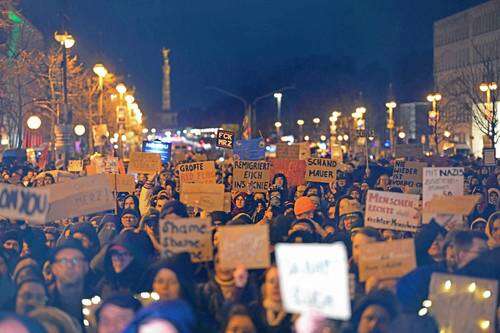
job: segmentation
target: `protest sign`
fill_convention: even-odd
[[[214,161],[205,161],[203,162],[184,163],[177,166],[177,170],[179,171],[179,178],[182,187],[186,183],[193,183],[212,184],[216,184],[216,174],[215,165]]]
[[[64,183],[58,183],[50,185],[46,187],[50,194],[50,207],[47,216],[47,221],[53,221],[65,218],[69,218],[84,215],[115,209],[116,203],[112,194],[111,185],[106,175],[97,175],[78,178]]]
[[[117,157],[107,156],[96,156],[91,159],[91,165],[93,165],[95,169],[95,174],[108,173],[117,173],[119,172],[118,163],[118,159]]]
[[[422,144],[396,144],[395,147],[395,153],[398,158],[415,159],[420,159],[424,156],[423,152],[423,148]]]
[[[210,184],[190,183],[186,183],[182,185],[180,193],[180,201],[186,205],[202,209],[209,212],[216,211],[224,211],[224,184]]]
[[[428,164],[421,162],[415,162],[400,160],[396,160],[392,176],[392,185],[401,188],[403,191],[406,187],[410,189],[411,193],[417,194],[421,193],[422,185],[422,175],[423,169]]]
[[[282,159],[295,160],[299,159],[302,160],[306,159],[310,157],[310,151],[307,142],[290,144],[286,143],[276,143],[276,158]]]
[[[160,234],[161,256],[167,258],[177,253],[186,252],[190,252],[192,262],[203,262],[213,260],[212,239],[212,232],[210,219],[194,218],[178,218],[174,219],[165,217],[160,220]]]
[[[68,171],[71,172],[81,172],[83,169],[83,161],[81,160],[69,160],[68,163]]]
[[[284,174],[287,178],[288,186],[292,186],[301,185],[305,183],[304,176],[305,178],[306,162],[303,160],[296,160],[282,159],[276,158],[271,160],[271,180],[276,174],[280,173]]]
[[[216,146],[222,148],[231,149],[233,148],[234,140],[234,132],[219,129],[217,133],[217,139]]]
[[[495,148],[483,148],[483,165],[486,166],[494,166],[496,165]]]
[[[171,157],[171,152],[172,144],[167,142],[163,142],[159,140],[155,140],[153,141],[143,141],[142,147],[142,151],[145,152],[152,153],[156,153],[160,154],[162,163],[166,163],[170,161]]]
[[[351,307],[349,294],[348,261],[347,251],[344,244],[338,242],[333,244],[290,244],[280,243],[276,245],[276,259],[279,272],[280,287],[284,309],[290,313],[300,313],[315,312],[332,319],[349,320],[351,315]]]
[[[235,160],[233,166],[233,190],[241,191],[262,192],[267,192],[270,186],[270,163],[263,161],[257,161]]]
[[[50,194],[46,187],[36,188],[28,188],[21,186],[17,186],[4,184],[0,184],[0,216],[14,220],[24,220],[38,224],[42,224],[47,221],[46,217],[49,210]]]
[[[255,138],[257,139],[245,140],[240,140],[236,141],[233,149],[234,159],[237,160],[261,160],[265,158],[265,141],[261,138]]]
[[[130,161],[128,167],[128,173],[138,173],[153,174],[161,171],[162,167],[161,157],[159,153],[136,152],[132,152],[130,157]]]
[[[447,214],[466,215],[470,214],[479,200],[481,195],[455,195],[453,196],[434,196],[427,204],[426,208],[426,212],[432,213]]]
[[[330,183],[336,180],[338,166],[338,162],[334,160],[329,159],[317,158],[308,158],[306,161],[306,165],[305,180],[308,181],[315,182]]]
[[[127,192],[131,194],[134,193],[135,189],[135,181],[133,176],[131,175],[125,175],[113,173],[107,173],[105,174],[110,183],[111,189],[114,192]]]
[[[403,239],[401,240],[396,240],[364,244],[360,247],[359,264],[359,277],[360,281],[365,281],[372,276],[379,279],[396,278],[400,277],[413,270],[416,266],[416,259],[415,248],[413,239]]]
[[[432,167],[432,168],[423,168],[423,179],[422,194],[423,198],[422,202],[423,208],[422,223],[428,223],[435,216],[431,213],[426,211],[429,203],[434,197],[449,196],[456,196],[463,195],[464,191],[464,177],[463,175],[464,169],[455,167]],[[453,219],[457,221],[462,219],[462,216],[457,215]]]
[[[440,331],[453,332],[496,332],[495,326],[497,315],[497,309],[498,281],[478,278],[441,273],[433,273],[429,287],[429,300],[428,304],[423,304],[427,311],[421,309],[420,311],[429,312],[435,319],[439,325]]]
[[[416,231],[420,224],[419,197],[418,195],[379,191],[369,190],[367,195],[367,199],[365,211],[365,226],[368,226],[381,229],[387,229],[405,231]]]
[[[218,228],[219,242],[219,261],[222,267],[227,269],[234,268],[241,264],[248,269],[252,269],[267,268],[270,264],[269,239],[269,225],[239,225],[237,226],[226,226]]]

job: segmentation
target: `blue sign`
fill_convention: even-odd
[[[158,153],[161,155],[161,159],[162,163],[165,163],[170,161],[171,157],[171,143],[164,142],[156,140],[157,141],[143,141],[142,150],[143,152],[154,153]]]
[[[239,140],[234,144],[233,153],[236,159],[245,160],[261,160],[265,158],[265,142],[261,137],[256,139],[244,140]]]

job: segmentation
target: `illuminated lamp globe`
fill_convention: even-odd
[[[77,126],[76,124],[74,128],[74,132],[77,136],[81,136],[84,135],[86,131],[85,126],[81,124],[77,124]]]
[[[41,126],[41,120],[38,116],[34,115],[32,116],[30,116],[27,120],[27,125],[29,129],[35,130],[40,128]]]

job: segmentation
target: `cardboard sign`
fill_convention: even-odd
[[[214,161],[205,161],[203,162],[185,163],[177,166],[177,170],[179,171],[179,176],[180,182],[182,186],[186,183],[214,184],[216,183],[216,174],[215,165]]]
[[[423,185],[422,189],[423,203],[422,201],[423,209],[422,217],[423,223],[428,223],[435,216],[426,210],[430,202],[434,197],[449,196],[460,196],[464,194],[464,177],[463,175],[464,169],[455,167],[435,167],[431,168],[423,168]],[[461,220],[463,216],[456,216],[454,220]]]
[[[172,219],[162,218],[160,221],[160,234],[161,256],[167,258],[176,253],[186,252],[190,252],[192,262],[203,262],[213,260],[212,237],[211,223],[210,219],[192,218],[184,218]]]
[[[483,165],[486,166],[494,166],[496,165],[495,148],[483,148]]]
[[[180,201],[186,205],[202,209],[209,212],[216,211],[224,211],[224,184],[212,184],[186,183],[182,185],[180,195]]]
[[[440,273],[433,273],[429,287],[429,300],[432,302],[428,308],[428,312],[435,318],[441,331],[452,332],[487,332],[491,333],[495,332],[495,328],[497,308],[498,281],[478,278]]]
[[[265,141],[261,138],[255,138],[257,139],[245,140],[238,140],[235,144],[233,150],[235,160],[263,160],[265,157]]]
[[[303,185],[305,182],[304,178],[306,169],[306,162],[303,160],[274,159],[273,159],[271,159],[271,180],[275,174],[281,173],[285,175],[287,179],[288,186],[292,186]]]
[[[223,268],[230,269],[242,264],[248,269],[254,269],[267,268],[270,264],[269,237],[269,225],[239,225],[237,226],[225,226],[217,228],[220,242],[218,255],[220,263]]]
[[[433,197],[431,201],[427,203],[426,212],[431,213],[449,214],[462,215],[469,215],[472,211],[480,199],[480,195],[460,195],[458,196],[445,196]]]
[[[329,318],[341,320],[349,320],[351,315],[351,308],[349,292],[348,263],[347,251],[344,244],[339,242],[332,244],[290,244],[280,243],[276,245],[276,259],[279,272],[280,287],[284,309],[290,313],[299,313],[316,312]]]
[[[415,248],[413,239],[396,240],[364,244],[360,247],[359,266],[359,277],[360,281],[365,281],[372,276],[382,279],[395,278],[401,277],[412,270],[416,267],[416,259]]]
[[[337,172],[339,165],[337,161],[329,159],[317,158],[308,158],[306,161],[306,167],[305,180],[308,181],[315,182],[330,183],[336,180]]]
[[[216,146],[222,148],[231,149],[233,148],[234,140],[234,132],[219,129],[217,133],[217,139]]]
[[[130,161],[128,167],[128,174],[135,173],[153,174],[162,171],[162,166],[161,157],[159,153],[136,152],[132,152],[130,157]]]
[[[110,183],[111,188],[113,192],[123,192],[134,193],[135,189],[135,180],[133,176],[131,175],[112,174],[106,173],[108,174],[105,174],[108,179]]]
[[[71,172],[81,172],[83,169],[83,161],[81,160],[69,160],[68,165],[68,171]]]
[[[310,157],[310,152],[309,148],[308,143],[305,142],[301,143],[292,144],[284,143],[278,143],[276,146],[276,158],[282,159],[295,160],[299,159],[304,160]]]
[[[116,203],[113,196],[111,186],[106,175],[101,175],[91,176],[83,177],[63,183],[58,183],[50,185],[46,187],[50,192],[50,207],[47,216],[47,221],[53,221],[65,218],[69,218],[101,212],[114,209]]]
[[[392,185],[398,187],[402,189],[409,188],[412,193],[417,194],[421,193],[422,189],[422,178],[423,168],[427,166],[427,164],[422,162],[413,162],[401,160],[396,160],[393,172],[392,179]]]
[[[0,184],[0,216],[14,220],[24,220],[35,223],[40,224],[47,222],[47,214],[49,210],[50,192],[47,187],[35,188],[28,188],[21,186],[17,186],[4,184]]]
[[[233,165],[233,182],[232,186],[233,190],[240,191],[263,192],[267,192],[270,186],[270,163],[265,161],[258,161],[236,160]]]
[[[424,154],[423,153],[423,148],[422,144],[396,144],[395,147],[395,152],[397,157],[399,157],[409,159],[419,159],[423,158]]]
[[[380,229],[387,229],[405,231],[416,231],[420,224],[419,196],[417,195],[380,191],[368,190],[365,212],[365,226],[368,226]]]

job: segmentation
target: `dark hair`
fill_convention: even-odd
[[[97,322],[100,320],[100,315],[103,308],[108,305],[114,305],[123,308],[132,310],[135,314],[143,305],[137,299],[130,295],[114,295],[104,300],[96,311],[95,314]]]
[[[383,307],[388,313],[392,320],[396,318],[399,312],[397,301],[393,293],[387,290],[381,289],[383,290],[376,290],[369,293],[359,300],[355,306],[351,320],[352,324],[353,324],[356,332],[363,313],[369,306],[373,305],[377,305]]]
[[[49,260],[50,264],[55,262],[55,258],[59,252],[65,249],[74,249],[80,251],[88,261],[90,259],[87,257],[87,253],[81,244],[79,240],[71,238],[69,238],[64,241],[52,250],[49,256]]]
[[[160,218],[162,218],[166,216],[166,215],[173,214],[177,215],[181,217],[187,217],[189,216],[185,205],[182,203],[176,200],[172,200],[168,202],[167,202],[163,208],[160,214]]]
[[[229,310],[226,317],[224,321],[223,328],[222,332],[225,332],[230,321],[233,316],[246,316],[250,318],[255,329],[257,332],[257,320],[245,306],[246,305],[240,304],[234,304]]]
[[[351,238],[355,236],[357,234],[361,234],[366,236],[372,238],[376,239],[376,241],[380,241],[383,239],[382,238],[378,230],[370,227],[362,227],[360,228],[356,228],[352,230],[351,231]]]
[[[484,233],[476,231],[465,230],[461,230],[452,234],[449,245],[453,245],[454,248],[460,251],[467,251],[472,247],[474,238],[481,239],[487,242],[487,237]]]

